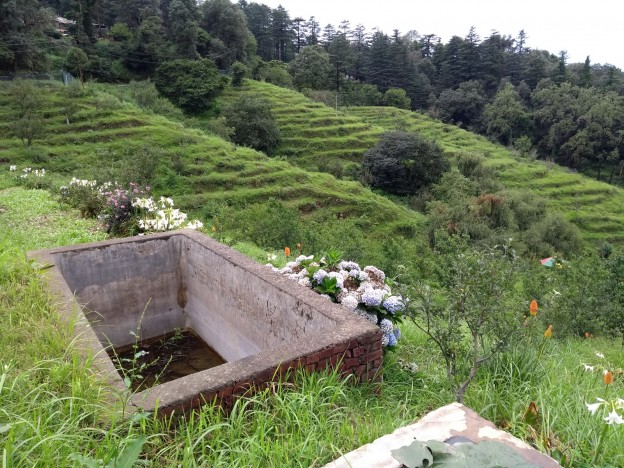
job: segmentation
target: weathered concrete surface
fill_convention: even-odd
[[[403,465],[391,456],[391,451],[407,445],[416,440],[424,441],[433,440],[444,442],[455,436],[462,436],[475,443],[487,440],[502,443],[515,449],[528,463],[547,468],[561,467],[555,460],[534,449],[530,445],[499,429],[492,423],[479,416],[476,412],[458,403],[452,403],[428,414],[417,422],[398,429],[391,434],[387,435],[344,455],[333,462],[326,465],[325,468],[399,468]]]
[[[359,381],[380,380],[382,362],[381,331],[360,317],[202,234],[190,229],[173,232],[31,252],[29,256],[44,265],[50,290],[59,302],[59,308],[67,319],[77,318],[81,347],[97,356],[98,367],[121,389],[123,382],[104,350],[108,345],[121,346],[134,342],[136,330],[142,339],[158,336],[178,328],[191,328],[229,362],[217,367],[156,386],[131,396],[136,407],[152,410],[157,405],[161,414],[188,409],[216,399],[229,406],[235,396],[274,380],[278,374],[300,367],[310,371],[337,366],[343,374],[354,374]]]

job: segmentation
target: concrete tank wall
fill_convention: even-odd
[[[185,241],[180,237],[181,263],[188,300],[186,311],[190,326],[227,361],[233,361],[285,343],[304,338],[336,324],[334,320],[317,312],[309,303],[302,302],[296,294],[277,288],[260,275],[255,274],[213,251],[198,243]],[[291,289],[300,287],[290,282]]]
[[[54,260],[70,289],[85,308],[87,317],[103,345],[123,346],[135,342],[136,337],[129,332],[139,332],[140,338],[151,338],[185,326],[186,321],[179,298],[180,276],[177,247],[171,239],[155,239],[151,242],[126,244],[120,243],[87,250],[71,250],[53,255]]]

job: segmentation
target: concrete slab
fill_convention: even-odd
[[[525,459],[527,463],[547,468],[561,467],[554,459],[536,450],[526,443],[499,429],[491,422],[481,417],[477,413],[465,406],[458,403],[452,403],[431,412],[415,423],[400,428],[393,432],[342,456],[338,459],[326,465],[325,468],[399,468],[403,465],[391,456],[391,451],[410,444],[415,440],[425,441],[434,440],[445,442],[454,436],[463,437],[475,443],[488,440],[504,444],[512,448]]]

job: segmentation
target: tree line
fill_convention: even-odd
[[[322,100],[329,92],[340,105],[389,105],[428,112],[435,117],[485,135],[505,145],[512,145],[525,154],[533,153],[579,170],[592,167],[600,178],[606,168],[610,181],[623,175],[624,76],[621,70],[611,65],[592,64],[589,57],[583,64],[569,64],[564,50],[557,54],[527,47],[527,34],[522,30],[514,37],[494,32],[482,39],[472,27],[464,37],[454,36],[446,43],[434,34],[370,31],[360,24],[352,26],[348,20],[323,26],[316,18],[291,17],[287,9],[241,0],[236,5],[228,0],[208,0],[198,4],[195,0],[26,0],[0,4],[0,71],[37,70],[63,67],[82,77],[114,82],[153,77],[159,65],[176,59],[212,61],[222,71],[243,63],[246,76],[301,90]],[[63,37],[52,25],[57,14],[73,21],[69,28],[70,37]]]

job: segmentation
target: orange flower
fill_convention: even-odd
[[[613,373],[610,371],[605,370],[603,373],[603,381],[606,385],[610,385],[613,382],[614,378]]]
[[[531,316],[536,316],[536,315],[538,311],[538,304],[536,300],[535,299],[531,301],[530,306],[530,312]]]
[[[547,338],[551,338],[552,336],[552,324],[548,326],[548,327],[544,333],[544,337]]]
[[[285,247],[284,251],[286,256],[289,257],[291,252],[289,247]]]
[[[614,378],[613,374],[611,371],[605,370],[603,373],[603,381],[606,385],[610,385],[613,382]]]

